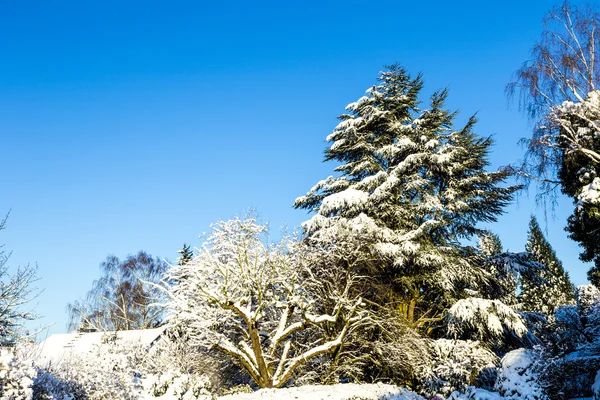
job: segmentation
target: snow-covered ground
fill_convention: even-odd
[[[347,400],[351,399],[372,400],[424,400],[424,398],[416,394],[392,385],[380,384],[339,384],[330,386],[320,385],[311,385],[282,389],[263,389],[253,393],[229,395],[218,398],[220,400],[309,400]]]

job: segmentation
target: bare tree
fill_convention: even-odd
[[[94,281],[92,289],[88,292],[85,299],[76,301],[67,305],[70,329],[109,331],[152,328],[161,323],[163,315],[163,309],[155,304],[161,302],[162,291],[158,290],[153,283],[158,283],[162,278],[167,266],[166,262],[154,257],[141,250],[138,254],[128,256],[124,261],[113,255],[108,256],[106,260],[99,265],[103,274],[100,279]]]
[[[191,337],[192,343],[205,348],[215,349],[229,356],[244,368],[259,387],[281,387],[304,365],[312,359],[327,354],[340,347],[348,334],[364,317],[361,298],[349,295],[354,277],[348,277],[340,290],[327,291],[328,310],[323,309],[323,302],[312,289],[319,285],[319,279],[298,260],[302,255],[286,240],[276,246],[266,246],[262,240],[267,228],[258,224],[251,218],[242,220],[221,221],[214,226],[212,233],[198,255],[186,264],[172,267],[167,274],[170,284],[164,284],[170,298],[169,305],[173,313],[173,323],[183,326]],[[307,334],[310,329],[320,330],[325,327],[337,330],[330,336]]]

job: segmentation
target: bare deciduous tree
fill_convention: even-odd
[[[161,302],[162,292],[151,283],[158,283],[162,278],[167,266],[165,262],[151,256],[142,250],[137,254],[128,256],[124,261],[113,255],[108,256],[106,260],[100,264],[103,275],[99,280],[94,281],[92,289],[88,292],[85,299],[76,301],[67,305],[70,329],[108,331],[151,328],[155,327],[162,321],[163,309],[153,304]]]

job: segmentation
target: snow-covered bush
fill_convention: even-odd
[[[600,370],[598,370],[596,374],[594,384],[593,383],[592,388],[593,396],[594,400],[599,400],[600,398]]]
[[[55,365],[50,365],[45,368],[36,384],[36,390],[39,394],[39,398],[68,399],[70,395],[76,398],[83,398],[91,400],[112,399],[134,400],[140,396],[142,389],[140,368],[145,351],[140,345],[108,342],[96,347],[94,351],[88,354],[75,355]]]
[[[586,314],[596,305],[600,302],[600,290],[595,286],[591,284],[581,285],[577,287],[576,295],[577,305],[581,314]]]
[[[259,387],[281,387],[304,365],[312,359],[331,352],[342,345],[349,331],[362,320],[362,299],[349,294],[353,279],[349,279],[341,291],[333,291],[327,294],[333,307],[325,310],[311,287],[321,287],[318,278],[298,260],[303,256],[285,239],[279,246],[268,246],[263,243],[266,227],[258,224],[251,218],[244,220],[221,221],[214,226],[211,235],[197,256],[185,265],[171,267],[165,280],[165,288],[170,298],[169,306],[172,312],[172,324],[190,333],[190,344],[203,348],[217,350],[241,365]],[[308,329],[326,331],[332,335],[305,335]]]
[[[207,351],[190,345],[189,339],[185,333],[178,330],[167,329],[161,338],[151,349],[148,355],[140,366],[143,377],[143,383],[145,391],[155,396],[169,392],[171,396],[182,395],[186,393],[190,395],[208,392],[222,392],[229,387],[250,382],[238,367],[214,351]]]
[[[544,388],[545,394],[552,399],[562,399],[570,397],[592,396],[591,388],[597,372],[600,368],[600,292],[593,285],[584,285],[577,288],[577,306],[562,306],[556,310],[555,315],[551,317],[539,336],[543,344],[535,347],[533,353],[535,362],[530,370],[535,372],[540,386]]]
[[[210,382],[207,376],[190,375],[182,374],[177,371],[167,371],[159,375],[153,375],[147,378],[142,381],[145,392],[154,397],[160,397],[165,396],[173,400],[209,399],[213,398],[209,390]]]
[[[536,353],[531,350],[522,348],[510,352],[505,355],[501,362],[501,367],[499,371],[495,388],[500,394],[509,399],[536,400],[547,399],[542,388],[539,384],[540,379],[535,369],[536,361]]]
[[[4,349],[0,351],[0,398],[4,399],[27,400],[32,399],[33,395],[33,384],[37,374],[32,361],[19,358],[12,352]]]
[[[465,392],[468,386],[492,386],[495,379],[495,369],[498,359],[496,355],[476,341],[460,340],[439,339],[431,342],[432,357],[430,378],[425,383],[426,391],[432,394],[438,393],[446,396],[455,391]]]

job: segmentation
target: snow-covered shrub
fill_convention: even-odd
[[[33,384],[37,374],[32,361],[19,358],[11,351],[2,349],[0,352],[0,397],[3,399],[28,400],[33,398]]]
[[[536,372],[540,386],[544,388],[545,393],[552,399],[562,399],[570,397],[591,396],[591,390],[596,373],[600,368],[600,307],[599,298],[600,292],[593,285],[584,285],[577,288],[577,306],[563,306],[557,309],[554,317],[549,319],[548,325],[541,336],[543,344],[535,348],[535,366],[531,369]]]
[[[535,400],[548,399],[540,385],[539,386],[540,379],[535,367],[537,355],[533,350],[521,348],[508,353],[503,357],[495,386],[495,390],[505,397],[511,399]]]
[[[546,358],[539,369],[538,378],[540,383],[544,388],[549,397],[557,400],[566,398],[592,396],[592,385],[594,384],[596,373],[600,368],[600,350],[597,346],[582,349],[568,354],[562,357]]]
[[[462,392],[466,391],[468,386],[492,386],[495,379],[495,369],[498,359],[496,355],[476,341],[460,340],[439,339],[431,342],[432,357],[430,378],[424,384],[426,391],[432,394],[439,393],[448,396],[451,392],[458,391]]]
[[[236,365],[215,351],[209,351],[190,345],[189,336],[184,332],[177,329],[167,329],[159,340],[150,350],[148,356],[144,358],[140,368],[144,377],[149,377],[156,381],[169,382],[170,378],[185,376],[187,381],[202,382],[202,387],[212,391],[216,392],[228,387],[249,382],[247,375],[243,374]],[[165,377],[160,377],[166,372]]]
[[[596,374],[594,384],[592,385],[593,399],[595,400],[599,400],[600,398],[600,370],[598,370]]]
[[[166,371],[165,373],[151,376],[143,380],[144,391],[152,396],[157,397],[166,396],[170,399],[176,400],[199,399],[212,399],[211,393],[208,389],[210,382],[206,376],[188,375],[180,373],[176,371]]]
[[[597,305],[600,301],[600,290],[595,286],[591,284],[581,285],[577,287],[576,295],[577,305],[581,314],[587,314],[593,306]]]
[[[142,390],[139,367],[142,363],[142,358],[146,351],[136,344],[114,343],[104,343],[88,354],[75,355],[55,365],[48,365],[35,386],[40,398],[68,399],[70,395],[77,399],[82,398],[91,400],[114,399],[132,400],[138,398]]]

